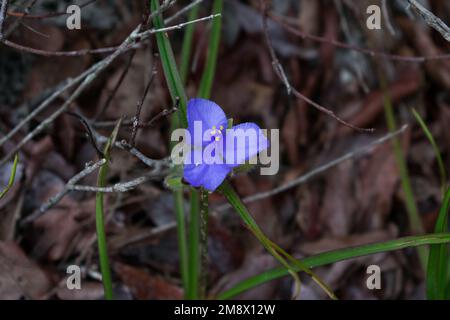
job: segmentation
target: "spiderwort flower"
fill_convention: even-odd
[[[227,129],[227,125],[228,121],[224,112],[218,105],[211,101],[204,99],[196,98],[190,100],[187,107],[188,132],[190,137],[189,155],[185,158],[184,165],[184,179],[196,188],[201,186],[210,191],[214,191],[224,180],[234,167],[241,165],[246,161],[252,158],[262,151],[268,148],[268,141],[259,127],[254,123],[243,123]]]

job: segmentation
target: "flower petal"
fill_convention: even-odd
[[[214,191],[224,180],[228,174],[232,170],[229,166],[222,164],[212,164],[208,165],[203,163],[198,165],[184,165],[184,179],[192,185],[192,186],[197,187],[201,186],[210,191]]]
[[[202,135],[203,138],[203,133],[207,130],[211,130],[214,125],[218,130],[222,125],[225,129],[227,126],[227,119],[225,114],[223,110],[215,103],[209,100],[199,98],[189,99],[187,109],[188,129],[189,131],[193,130],[195,121],[201,121],[203,130]]]
[[[225,150],[225,155],[224,155],[227,165],[233,168],[242,164],[246,161],[252,158],[262,151],[268,148],[269,143],[259,126],[254,123],[243,123],[233,127],[229,130],[227,130],[225,139],[226,143]]]

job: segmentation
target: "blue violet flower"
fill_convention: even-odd
[[[259,126],[254,123],[243,123],[227,129],[228,122],[224,111],[215,103],[205,99],[196,98],[189,101],[187,108],[189,154],[185,157],[184,164],[184,179],[190,184],[195,187],[203,187],[209,191],[213,191],[220,186],[232,169],[244,163],[255,156],[262,151],[268,148],[269,143]]]

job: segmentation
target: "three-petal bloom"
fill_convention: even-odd
[[[259,127],[253,123],[243,123],[227,129],[228,122],[225,113],[218,105],[211,101],[204,99],[196,98],[189,101],[187,108],[188,131],[190,135],[190,149],[189,155],[185,158],[184,171],[184,179],[190,184],[195,187],[203,187],[210,191],[214,191],[224,180],[233,168],[242,164],[249,159],[254,157],[260,152],[268,148],[268,141]],[[198,138],[199,128],[201,133],[201,139]]]

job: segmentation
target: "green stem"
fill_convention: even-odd
[[[185,32],[183,40],[181,55],[180,72],[181,80],[183,84],[186,84],[187,77],[189,73],[190,61],[191,52],[192,46],[192,41],[195,28],[195,24],[190,24],[185,28]],[[200,6],[196,4],[190,11],[188,15],[188,21],[192,21],[197,18]]]
[[[206,294],[208,273],[208,191],[202,189],[200,192],[200,244],[201,252],[200,257],[201,265],[200,269],[201,273],[200,286],[199,294],[202,299],[206,298]]]
[[[189,225],[188,244],[188,248],[189,254],[188,258],[189,272],[188,291],[186,295],[187,299],[199,299],[199,257],[200,259],[199,250],[199,234],[200,212],[200,204],[199,191],[192,189],[190,202],[191,202]]]
[[[107,251],[106,236],[104,224],[104,215],[103,196],[103,192],[96,192],[96,228],[98,244],[99,255],[100,261],[100,271],[101,271],[104,290],[105,300],[113,300],[112,284],[109,260]],[[107,162],[99,169],[98,182],[98,187],[104,187],[105,185],[106,176],[108,167]]]
[[[191,196],[191,207],[189,229],[189,244],[190,274],[189,291],[188,298],[193,299],[203,298],[206,294],[205,282],[207,270],[206,256],[207,252],[202,250],[202,256],[199,252],[199,248],[206,249],[207,243],[207,231],[203,230],[205,238],[200,242],[200,226],[206,227],[207,223],[208,209],[208,194],[204,191],[198,191],[193,189]],[[208,54],[205,69],[202,76],[198,96],[206,99],[210,99],[210,94],[215,72],[218,48],[220,42],[221,18],[214,19],[211,33],[209,41]],[[222,8],[222,0],[215,0],[213,7],[213,14],[220,13]],[[204,264],[201,266],[200,258]],[[200,206],[202,210],[200,214]]]
[[[204,98],[208,99],[211,95],[211,90],[214,78],[217,61],[218,52],[220,41],[222,18],[215,18],[212,23],[212,27],[210,36],[209,40],[208,53],[206,61],[205,69],[202,76],[199,89],[198,96]],[[222,12],[223,4],[223,0],[214,0],[213,7],[213,14],[218,14]]]
[[[187,99],[178,69],[170,42],[167,33],[156,33],[155,35],[160,55],[164,73],[169,90],[174,104],[178,98],[180,99],[179,110],[179,120],[182,127],[187,127],[187,119],[186,115]],[[159,29],[164,27],[163,19],[160,13],[154,16],[153,21],[155,28]],[[151,0],[151,11],[154,12],[158,11],[160,7],[158,0]]]
[[[312,268],[322,266],[340,261],[378,253],[392,251],[412,247],[416,247],[425,245],[436,244],[450,243],[450,233],[445,233],[441,234],[435,234],[407,237],[402,238],[385,242],[364,245],[351,248],[346,248],[322,253],[299,260],[305,267]],[[219,294],[217,298],[221,300],[225,299],[229,299],[241,293],[270,281],[289,275],[289,271],[284,268],[276,268],[249,278],[239,283],[235,286],[228,290]],[[297,271],[301,271],[298,267]]]
[[[180,267],[180,271],[184,292],[187,292],[188,284],[188,261],[187,252],[186,235],[186,231],[184,211],[184,205],[183,190],[178,190],[173,192],[176,217],[177,229],[177,234],[179,251]]]
[[[104,201],[103,192],[96,192],[96,229],[98,245],[100,265],[100,269],[102,276],[102,280],[104,288],[104,295],[106,300],[113,300],[113,295],[112,284],[110,266],[107,249],[104,215]],[[110,155],[111,147],[114,143],[116,139],[121,122],[121,120],[119,120],[104,148],[105,162],[99,169],[97,186],[101,188],[106,185],[106,179],[108,168],[108,162],[110,159]]]

